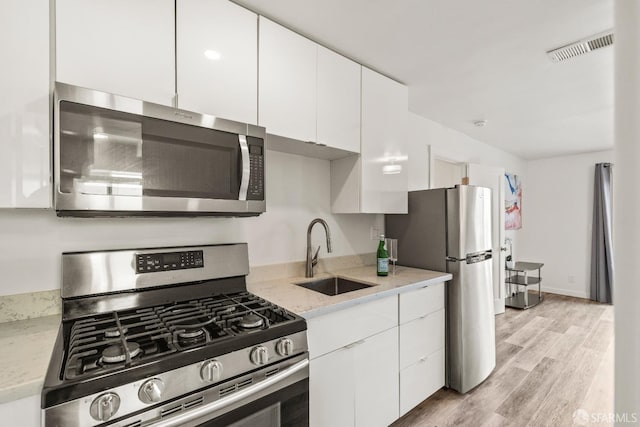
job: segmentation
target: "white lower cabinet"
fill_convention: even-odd
[[[41,401],[39,393],[38,395],[31,396],[10,402],[0,404],[0,420],[2,420],[2,425],[7,426],[34,427],[41,427],[41,412],[40,403]]]
[[[445,320],[444,297],[444,283],[405,293],[400,295],[399,304],[400,321],[399,330],[400,406],[400,417],[445,385]]]
[[[416,363],[400,371],[400,416],[404,415],[428,397],[444,386],[445,376],[444,366],[445,362],[444,355],[444,349],[441,349],[436,352],[422,358]]]
[[[398,354],[397,349],[398,329],[396,327],[351,344],[312,360],[310,366],[310,426],[361,426],[365,427],[387,426],[399,417],[398,403],[399,399],[398,382]]]
[[[398,337],[398,328],[396,327],[366,339],[353,348],[354,357],[355,393],[355,425],[363,427],[387,426],[399,417],[399,409],[398,404],[399,398],[397,365],[398,367],[398,353],[397,349]]]
[[[307,321],[310,358],[310,427],[341,426],[387,426],[445,385],[445,364],[444,283],[439,283],[397,295],[391,296],[312,318]]]
[[[399,417],[398,369],[398,303],[397,294],[309,319],[307,323],[310,358],[310,425],[319,427],[330,426],[386,426]]]
[[[310,426],[352,426],[355,422],[354,408],[355,404],[355,377],[353,371],[354,359],[353,350],[344,347],[312,360],[310,364]]]

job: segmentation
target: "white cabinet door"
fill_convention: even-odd
[[[408,159],[408,96],[407,87],[371,70],[362,67],[362,114],[361,171],[362,175],[361,194],[361,212],[366,213],[408,213],[408,175],[407,171]]]
[[[2,421],[2,425],[9,426],[32,427],[41,427],[41,421],[40,394],[1,404],[0,405],[0,418]]]
[[[346,348],[341,348],[318,358],[314,359],[310,362],[309,395],[310,427],[336,426],[354,426],[355,389],[353,364],[353,350]]]
[[[393,295],[348,308],[312,318],[307,321],[308,331],[309,353],[312,360],[319,356],[342,347],[347,346],[364,338],[397,326],[398,316],[398,301],[397,296]]]
[[[364,427],[387,426],[399,417],[399,379],[398,344],[398,328],[395,327],[366,339],[353,347],[354,354],[355,390],[355,425]]]
[[[37,0],[26,2],[19,0],[10,0],[2,3],[3,10],[0,16],[0,57],[2,57],[2,73],[0,105],[0,195],[0,208],[46,208],[51,207],[49,117],[50,106],[49,49],[49,0]]]
[[[445,344],[445,311],[443,309],[419,318],[399,326],[400,370],[415,363],[422,358],[436,351],[444,348]]]
[[[410,321],[424,316],[444,308],[445,296],[445,282],[433,284],[417,290],[399,294],[399,323],[403,324]]]
[[[171,106],[175,90],[175,43],[174,0],[56,0],[56,80],[63,82]]]
[[[444,349],[441,349],[427,356],[424,356],[416,363],[400,371],[400,416],[404,415],[421,402],[444,386],[445,378],[445,368]]]
[[[349,157],[331,161],[331,204],[333,213],[408,213],[408,131],[408,94],[407,87],[362,66],[361,123],[361,136],[360,157]]]
[[[257,89],[258,77],[257,73],[258,47],[257,36],[258,18],[256,14],[227,0],[178,0],[176,5],[177,79],[178,106],[183,109],[210,114],[227,119],[253,124],[257,124],[257,110],[258,96]]]
[[[317,142],[331,147],[338,148],[356,153],[360,152],[360,103],[361,97],[360,88],[361,84],[360,79],[361,69],[360,65],[322,46],[318,46],[317,67]]]
[[[261,16],[259,20],[259,101],[258,120],[260,125],[265,127],[268,133],[304,141],[316,141],[316,100],[317,44]]]

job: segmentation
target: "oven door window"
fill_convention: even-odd
[[[309,425],[309,404],[308,379],[305,379],[231,411],[195,425],[201,427],[304,427]]]
[[[187,198],[228,199],[238,200],[242,168],[242,161],[238,135],[206,128],[62,101],[60,105],[60,192],[72,193],[126,196],[153,196]]]

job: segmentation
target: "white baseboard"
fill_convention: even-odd
[[[586,299],[590,299],[590,296],[586,293],[573,290],[570,290],[559,288],[548,287],[542,286],[542,291],[557,294],[574,297]]]

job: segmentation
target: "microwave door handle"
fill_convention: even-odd
[[[250,174],[250,159],[248,146],[246,136],[244,135],[239,135],[239,142],[241,154],[242,162],[242,175],[240,185],[239,195],[238,199],[242,201],[247,200],[247,196]]]

